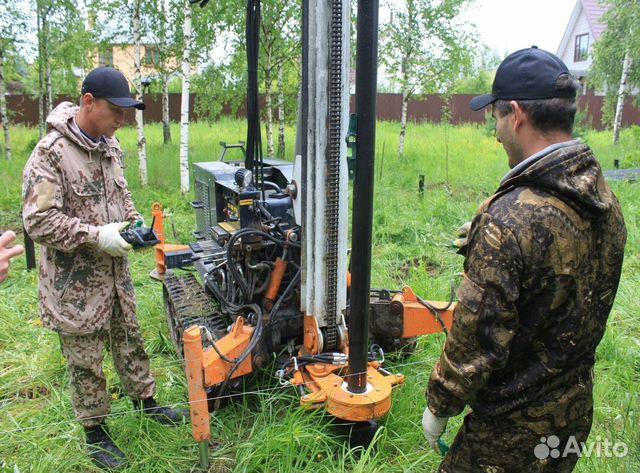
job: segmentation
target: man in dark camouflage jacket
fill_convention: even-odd
[[[592,149],[571,135],[575,115],[577,83],[570,77],[566,66],[558,57],[534,47],[513,53],[503,61],[496,74],[491,94],[474,98],[470,107],[476,111],[490,105],[496,121],[496,136],[509,157],[510,172],[503,179],[496,193],[479,207],[469,233],[464,266],[465,274],[459,290],[454,325],[428,384],[428,406],[423,415],[423,429],[430,444],[436,447],[449,417],[459,415],[468,404],[471,409],[438,471],[449,473],[482,472],[490,473],[571,472],[579,458],[575,450],[564,456],[564,445],[586,442],[591,426],[593,411],[593,370],[596,348],[602,337],[620,279],[626,231],[619,203],[605,181]],[[560,455],[549,455],[551,446]]]
[[[177,411],[159,406],[154,402],[155,382],[149,371],[149,362],[136,316],[135,295],[126,255],[131,247],[118,233],[128,224],[142,219],[132,201],[123,172],[122,152],[114,133],[124,122],[125,107],[144,108],[144,104],[131,98],[128,83],[123,74],[113,68],[103,67],[94,70],[84,79],[80,107],[64,101],[54,109],[46,121],[53,130],[37,144],[24,170],[23,195],[23,215],[24,227],[33,240],[41,244],[40,273],[40,306],[44,326],[58,332],[62,351],[69,368],[72,402],[76,418],[85,429],[90,456],[100,467],[117,468],[125,465],[125,456],[112,441],[103,423],[110,410],[110,397],[102,367],[105,345],[110,349],[125,392],[134,400],[134,405],[164,424],[178,424],[184,416]]]

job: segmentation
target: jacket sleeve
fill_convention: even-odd
[[[447,417],[458,415],[468,403],[473,402],[477,393],[486,383],[492,371],[504,367],[508,359],[512,341],[517,332],[518,318],[515,302],[519,295],[519,288],[522,260],[519,244],[511,231],[484,212],[476,217],[469,239],[467,257],[465,264],[465,275],[457,293],[459,301],[454,312],[454,322],[439,361],[435,366],[429,382],[427,395],[429,408],[436,416]]]
[[[64,177],[57,163],[57,157],[45,148],[36,147],[25,168],[23,176],[23,224],[28,235],[36,242],[67,253],[84,244],[96,244],[98,240],[99,227],[82,222],[79,218],[66,216],[63,212],[64,184]]]

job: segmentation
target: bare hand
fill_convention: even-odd
[[[24,249],[22,245],[16,245],[10,248],[6,247],[15,240],[16,236],[14,232],[9,230],[4,233],[0,237],[0,283],[4,282],[8,275],[10,263],[10,259],[24,252]]]

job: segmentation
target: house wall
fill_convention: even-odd
[[[113,66],[118,69],[132,82],[134,78],[135,69],[134,64],[134,45],[113,45]],[[147,47],[154,47],[142,45],[141,50],[141,55],[142,65],[141,72],[142,76],[151,76],[157,74],[153,67],[145,64],[145,56]],[[97,67],[99,63],[99,54],[97,51],[94,56],[94,66]],[[177,60],[173,58],[168,66],[175,68],[177,64]]]
[[[591,55],[592,50],[595,39],[592,34],[584,9],[581,8],[566,45],[563,51],[559,56],[571,71],[582,71],[586,73],[590,67],[592,62]],[[585,34],[589,34],[588,58],[584,61],[574,62],[574,57],[575,39],[577,35]]]

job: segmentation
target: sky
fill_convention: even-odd
[[[476,24],[480,40],[498,53],[501,58],[508,53],[535,45],[555,54],[557,50],[577,0],[475,0],[470,8],[463,14],[462,19]]]

